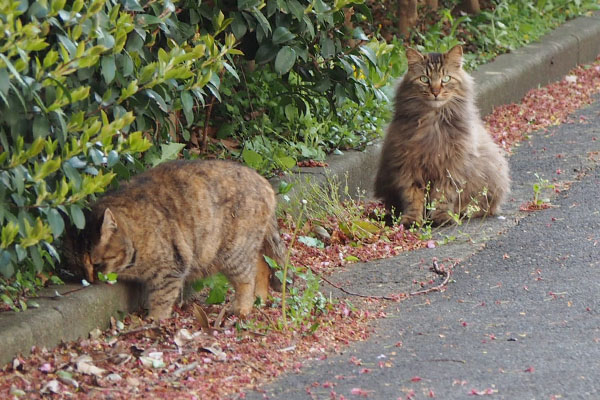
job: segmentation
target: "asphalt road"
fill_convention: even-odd
[[[600,399],[600,167],[600,101],[572,116],[575,122],[553,127],[523,143],[510,158],[514,192],[501,219],[492,219],[456,229],[462,238],[447,245],[355,266],[333,277],[349,289],[376,294],[405,291],[414,288],[413,280],[428,276],[427,266],[433,256],[441,260],[451,257],[463,260],[454,269],[453,280],[444,292],[415,297],[387,306],[387,318],[380,319],[373,335],[368,341],[352,345],[344,353],[334,355],[323,361],[311,361],[298,373],[289,373],[264,388],[264,393],[248,393],[246,398],[299,399],[361,398],[378,399],[467,399],[479,395],[497,399]],[[534,173],[564,189],[551,198],[551,208],[529,213],[519,211],[519,206],[533,196]]]

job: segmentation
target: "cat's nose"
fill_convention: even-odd
[[[431,88],[431,92],[434,96],[436,99],[440,93],[440,89],[438,88]]]

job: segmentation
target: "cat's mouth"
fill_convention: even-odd
[[[429,99],[428,103],[431,107],[435,108],[439,108],[446,104],[448,100],[442,99],[438,97],[439,98],[433,98]]]

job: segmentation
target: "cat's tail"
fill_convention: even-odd
[[[286,247],[280,236],[277,219],[274,215],[269,224],[264,240],[262,253],[276,262],[281,269],[285,266],[286,252]],[[282,283],[279,278],[275,275],[275,271],[271,271],[269,283],[274,290],[281,292],[282,290]]]

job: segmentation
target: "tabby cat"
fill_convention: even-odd
[[[119,280],[141,281],[148,289],[149,316],[154,319],[168,318],[186,282],[221,272],[229,279],[235,290],[233,313],[244,317],[250,312],[256,296],[266,301],[269,283],[275,289],[280,290],[279,282],[263,259],[264,253],[282,265],[285,250],[279,235],[274,212],[276,204],[275,194],[268,181],[253,170],[232,162],[214,161],[177,161],[165,163],[136,176],[117,190],[102,197],[88,211],[85,231],[68,230],[64,248],[67,258],[77,257],[88,280],[93,280],[94,274],[116,272]]]
[[[450,213],[479,217],[496,213],[508,192],[510,185],[508,164],[502,149],[494,143],[484,127],[479,112],[474,103],[473,78],[462,69],[462,46],[456,46],[446,53],[432,53],[424,55],[411,48],[405,49],[409,67],[396,90],[394,117],[387,129],[375,184],[375,196],[383,200],[387,210],[406,226],[422,222],[425,216],[432,219],[435,224],[443,224],[451,218]],[[429,203],[430,215],[426,214]]]

